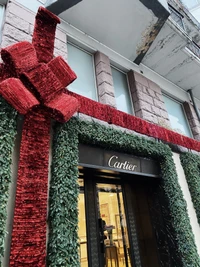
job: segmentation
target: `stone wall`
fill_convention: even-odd
[[[193,105],[189,104],[191,103],[185,102],[184,101],[183,107],[184,105],[184,110],[185,110],[190,127],[193,135],[194,139],[199,140],[200,140],[200,123],[198,119],[197,115],[194,109]]]
[[[116,103],[114,93],[113,81],[109,58],[107,56],[100,52],[96,52],[94,58],[95,64],[96,78],[98,94],[99,102],[110,106],[116,108]]]
[[[20,41],[24,41],[25,40],[30,42],[32,41],[32,37],[35,19],[36,14],[20,6],[17,2],[11,1],[10,0],[7,6],[6,11],[3,28],[3,32],[1,40],[1,47],[5,47],[13,44]],[[67,42],[67,38],[65,33],[59,29],[57,29],[56,32],[54,55],[56,56],[60,55],[61,56],[66,60],[67,60],[67,48],[66,44]]]
[[[135,115],[141,118],[153,123],[158,124],[165,127],[170,125],[167,110],[166,112],[164,101],[162,95],[161,88],[155,83],[146,78],[141,74],[135,72],[131,70],[130,72],[129,70],[128,76],[130,88],[133,104],[135,111]]]

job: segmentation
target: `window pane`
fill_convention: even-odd
[[[122,189],[120,185],[106,184],[97,184],[97,197],[98,211],[99,219],[102,219],[102,223],[104,244],[104,252],[105,266],[110,267],[118,266],[119,267],[131,267],[130,256],[130,248],[128,234],[127,223],[122,194]]]
[[[2,5],[0,5],[0,30],[2,30],[2,26],[3,18],[4,9]]]
[[[92,55],[88,54],[88,53],[83,51],[72,45],[68,44],[68,62],[73,71],[75,71],[77,78],[73,83],[68,86],[68,89],[71,91],[89,98],[95,100],[97,100],[95,83],[94,70],[93,59]]]
[[[22,5],[31,10],[35,12],[37,12],[38,8],[42,5],[41,2],[37,1],[34,1],[30,0],[32,1],[22,0],[15,0],[18,2]]]
[[[184,29],[184,27],[182,17],[179,13],[180,12],[177,12],[169,6],[169,10],[171,11],[171,15],[170,13],[172,19],[183,29]]]
[[[132,114],[132,107],[130,97],[129,90],[127,82],[127,78],[125,74],[120,71],[119,71],[112,67],[112,72],[114,87],[117,109],[127,113]]]
[[[184,113],[183,108],[181,104],[165,96],[164,95],[164,100],[167,111],[169,116],[170,122],[172,129],[178,132],[186,135],[191,137],[191,133]]]

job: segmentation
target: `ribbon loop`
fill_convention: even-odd
[[[56,96],[60,94],[63,89],[63,86],[48,66],[47,64],[41,63],[33,69],[27,72],[23,73],[23,74],[34,87],[37,91],[39,94],[40,101],[45,104],[52,100]]]
[[[19,79],[14,78],[10,78],[0,83],[0,88],[1,94],[7,102],[11,104],[20,114],[25,114],[31,109],[39,104],[38,100],[32,95],[22,83]]]
[[[53,72],[59,80],[61,83],[63,87],[65,87],[72,83],[77,77],[75,73],[70,67],[63,59],[61,56],[59,56],[51,60],[48,64],[48,65]]]
[[[2,49],[1,52],[1,56],[5,64],[7,65],[18,75],[33,68],[37,65],[38,65],[38,61],[37,57],[36,52],[33,45],[31,43],[24,41],[25,42],[20,42]]]
[[[45,106],[48,108],[49,112],[51,115],[51,117],[59,121],[59,122],[63,122],[68,121],[77,110],[78,110],[79,104],[78,100],[74,97],[68,95],[64,93],[62,93],[55,99],[54,99]]]

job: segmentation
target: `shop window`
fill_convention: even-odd
[[[93,100],[97,100],[97,94],[95,80],[94,64],[93,55],[73,45],[68,43],[68,62],[70,66],[75,72],[77,76],[77,78],[73,83],[68,86],[68,89],[71,91],[89,98]]]
[[[118,110],[131,114],[133,113],[132,104],[130,96],[130,92],[127,79],[127,75],[121,71],[113,67],[111,67],[113,80],[114,85],[114,89],[117,107]]]
[[[182,104],[176,101],[169,97],[165,96],[163,96],[164,98],[165,106],[168,113],[171,126],[171,127],[173,130],[190,137],[192,137],[191,131],[189,127],[187,119],[183,108]]]

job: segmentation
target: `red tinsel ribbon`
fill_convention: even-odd
[[[148,122],[138,117],[122,112],[111,107],[97,102],[69,91],[67,91],[66,94],[73,96],[79,101],[80,105],[78,112],[85,114],[106,122],[120,126],[137,132],[158,139],[174,144],[178,145],[200,152],[200,142],[188,137],[177,133],[173,131]]]
[[[46,228],[47,206],[48,172],[49,147],[50,137],[50,122],[52,117],[61,122],[69,120],[74,113],[78,110],[78,100],[72,96],[68,95],[64,93],[64,88],[76,79],[76,75],[70,68],[66,62],[60,57],[53,58],[54,43],[56,26],[60,21],[55,15],[40,6],[36,18],[32,44],[28,42],[21,42],[8,47],[1,50],[1,56],[4,62],[0,67],[0,94],[20,113],[25,115],[21,141],[16,196],[12,237],[10,259],[10,266],[44,267],[46,255]]]

